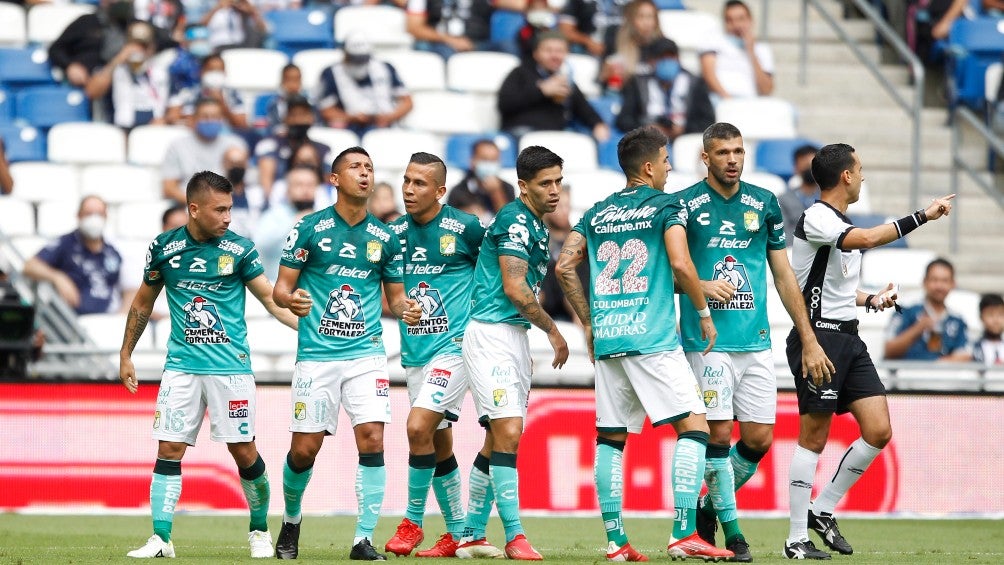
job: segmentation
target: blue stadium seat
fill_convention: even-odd
[[[795,150],[804,145],[811,145],[818,148],[822,145],[816,141],[804,138],[762,140],[757,143],[755,155],[755,170],[772,173],[781,177],[787,181],[793,175],[793,155]]]
[[[260,128],[265,127],[267,116],[268,107],[271,102],[279,96],[275,93],[266,93],[260,95],[255,98],[253,109],[253,114],[251,117],[251,121],[255,128]]]
[[[526,22],[524,13],[520,12],[505,10],[495,10],[492,14],[490,21],[490,41],[495,42],[511,42],[515,41],[516,35]]]
[[[890,222],[889,216],[881,214],[850,214],[849,217],[854,226],[865,229],[874,227]],[[882,249],[895,248],[908,248],[907,242],[907,238],[899,238],[890,243],[882,245]]]
[[[949,82],[949,103],[951,107],[961,103],[978,110],[983,107],[985,74],[986,68],[994,62],[999,61],[1004,53],[1004,26],[1000,26],[1001,19],[992,17],[982,17],[971,20],[961,17],[953,23],[948,40],[949,45],[947,67]]]
[[[617,116],[620,112],[622,104],[622,100],[620,94],[612,94],[589,99],[590,103],[600,116],[604,122],[612,127],[615,124]]]
[[[19,49],[15,48],[0,48],[0,84],[19,86],[30,85],[54,84],[48,59],[47,53],[44,49],[28,48]]]
[[[456,134],[449,137],[446,144],[446,161],[449,166],[467,170],[470,165],[471,153],[474,143],[482,139],[493,139],[500,150],[501,168],[511,168],[515,167],[517,152],[517,144],[515,139],[507,133],[497,132],[495,133],[473,134]]]
[[[603,168],[609,169],[620,172],[622,170],[619,163],[617,152],[617,147],[618,143],[624,134],[612,126],[611,131],[611,137],[606,142],[598,143],[598,157],[599,165]]]
[[[265,19],[270,23],[270,39],[275,42],[275,48],[291,56],[300,50],[332,48],[335,46],[332,19],[331,15],[320,9],[308,8],[297,10],[278,10],[265,13]]]
[[[3,89],[0,89],[0,124],[6,124],[12,121],[14,116],[13,107],[13,98],[9,92]]]
[[[687,8],[681,0],[655,0],[655,4],[658,10],[684,10]]]
[[[90,102],[81,90],[62,86],[39,86],[21,89],[17,94],[15,101],[16,118],[24,120],[34,126],[41,128],[48,128],[61,122],[71,122],[90,121]]]
[[[3,140],[6,156],[9,162],[30,161],[45,161],[47,156],[45,137],[40,131],[33,127],[27,126],[23,127],[9,124],[0,124],[0,136]]]

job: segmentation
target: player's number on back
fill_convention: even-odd
[[[597,261],[607,263],[596,278],[594,285],[595,293],[599,295],[646,292],[648,288],[648,276],[637,276],[644,268],[649,258],[647,246],[639,239],[628,239],[622,246],[612,241],[604,241],[597,250]],[[619,278],[615,278],[620,268],[621,260],[631,260],[630,264],[625,268]]]

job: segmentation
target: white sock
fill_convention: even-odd
[[[816,514],[823,513],[832,514],[837,503],[856,482],[882,450],[866,443],[862,438],[858,438],[847,450],[843,456],[838,467],[831,480],[825,485],[812,505],[813,510]]]
[[[807,525],[807,515],[811,499],[812,487],[819,458],[819,454],[796,445],[789,471],[789,487],[790,527],[787,544],[808,540]]]

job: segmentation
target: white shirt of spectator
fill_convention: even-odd
[[[389,113],[395,109],[397,98],[408,93],[405,87],[395,87],[390,67],[388,63],[371,58],[366,67],[370,84],[362,85],[348,74],[343,63],[334,64],[331,68],[337,92],[321,92],[318,107],[322,109],[338,105],[348,114],[359,114],[376,115]]]
[[[819,201],[808,208],[798,222],[802,230],[796,226],[792,248],[792,265],[800,287],[805,294],[807,284],[820,290],[808,289],[810,296],[809,308],[810,314],[833,320],[847,321],[857,319],[856,299],[860,276],[861,254],[859,250],[840,250],[839,245],[853,226],[848,218],[829,205]],[[822,247],[830,247],[825,273],[810,273],[816,255]],[[814,279],[821,276],[822,280],[809,280],[811,274]]]
[[[127,63],[120,65],[113,70],[111,90],[114,110],[114,124],[120,127],[129,128],[135,125],[136,112],[148,111],[153,113],[153,118],[163,118],[166,109],[169,93],[169,76],[166,68],[147,61],[137,74],[132,73]]]
[[[206,27],[209,32],[208,42],[215,48],[221,46],[234,45],[238,45],[244,42],[245,34],[242,16],[239,12],[231,8],[224,8],[215,12],[208,22]]]
[[[708,46],[703,50],[702,54],[712,52],[716,53],[715,70],[716,76],[723,89],[731,96],[741,98],[758,96],[755,79],[754,69],[745,49],[727,35],[723,34],[716,36]],[[754,46],[754,52],[761,67],[767,74],[773,74],[775,69],[772,51],[768,44],[757,41]]]

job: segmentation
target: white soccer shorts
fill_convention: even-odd
[[[197,375],[168,370],[163,373],[156,403],[153,427],[153,439],[195,445],[207,408],[211,427],[211,439],[218,442],[233,443],[253,442],[255,435],[254,423],[256,407],[255,382],[252,374],[230,375]]]
[[[490,420],[514,417],[526,418],[532,368],[527,332],[523,327],[504,323],[488,324],[470,320],[465,331],[462,350],[471,388],[480,417],[486,417]]]
[[[775,424],[777,389],[771,349],[754,352],[710,352],[706,355],[696,352],[688,352],[686,356],[700,385],[709,421],[731,420],[735,417],[738,421],[765,424]]]
[[[466,370],[462,355],[440,355],[423,366],[405,368],[410,405],[443,414],[444,418],[436,429],[446,429],[450,422],[456,422],[459,418],[464,397],[469,388]]]
[[[307,433],[324,432],[334,434],[337,428],[339,407],[344,407],[352,426],[373,422],[391,423],[390,388],[386,357],[381,355],[349,360],[327,361],[298,361],[295,366],[292,388],[292,419],[290,431]]]

